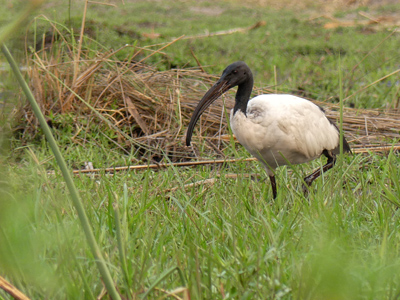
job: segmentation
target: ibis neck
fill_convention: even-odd
[[[238,86],[238,88],[235,99],[234,113],[235,113],[239,110],[245,114],[246,115],[247,108],[248,102],[249,101],[253,86],[253,80],[252,76],[249,78],[243,83]]]

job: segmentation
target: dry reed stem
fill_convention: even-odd
[[[226,30],[214,32],[203,34],[188,36],[183,37],[183,39],[193,39],[210,37],[217,36],[234,34],[235,33],[241,32],[241,33],[249,31],[266,25],[266,22],[264,21],[259,21],[252,25],[253,26],[237,28]]]
[[[20,300],[28,300],[31,298],[29,298],[16,288],[10,283],[1,276],[0,277],[0,288],[10,295],[15,299]]]
[[[177,300],[182,300],[191,299],[186,296],[183,297],[185,298],[182,298],[175,294],[182,293],[185,295],[189,294],[189,292],[188,288],[184,287],[179,287],[172,291],[170,291],[160,288],[155,287],[154,290],[162,292],[165,295],[161,298],[164,298],[171,297]]]
[[[110,6],[113,7],[118,7],[114,4],[110,3],[99,2],[95,1],[88,1],[88,3],[100,5]]]
[[[215,164],[219,164],[240,162],[244,162],[257,161],[257,159],[253,157],[250,158],[230,159],[229,158],[225,159],[213,160],[193,161],[172,163],[146,164],[130,166],[125,166],[106,168],[97,168],[73,170],[73,174],[78,175],[83,174],[92,175],[98,173],[111,173],[111,174],[122,171],[142,170],[147,169],[161,169],[173,167],[185,167],[202,165]],[[356,145],[352,149],[353,154],[379,153],[386,153],[392,151],[400,151],[400,144],[395,144],[390,146],[378,146],[360,147],[360,145]],[[50,171],[46,174],[50,175],[54,175],[56,171]]]
[[[173,167],[178,167],[191,166],[212,164],[216,164],[231,163],[241,161],[253,161],[257,159],[253,158],[248,158],[244,159],[240,158],[241,159],[232,159],[214,160],[194,161],[171,163],[149,164],[129,166],[106,168],[90,169],[76,170],[72,170],[73,174],[77,174],[98,173],[102,172],[109,173],[113,173],[121,171],[135,170],[152,169],[159,169]],[[55,174],[54,171],[49,171],[48,174],[50,175]]]

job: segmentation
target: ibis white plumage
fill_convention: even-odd
[[[277,167],[289,164],[299,164],[311,161],[323,155],[327,157],[327,163],[321,168],[325,172],[335,165],[336,156],[339,152],[340,136],[338,128],[326,116],[323,109],[308,100],[291,95],[275,94],[260,95],[250,99],[253,86],[253,77],[250,68],[243,62],[239,61],[232,64],[227,67],[218,81],[201,99],[192,116],[187,130],[186,143],[189,147],[195,124],[200,116],[215,100],[232,87],[238,86],[235,101],[235,105],[231,112],[230,119],[231,128],[237,139],[245,148],[263,164],[270,179],[274,198],[277,198],[275,171]],[[304,179],[305,183],[309,186],[322,172],[318,169]],[[351,152],[348,142],[343,138],[343,152]]]

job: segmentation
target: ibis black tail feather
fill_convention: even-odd
[[[343,137],[343,151],[344,153],[348,153],[352,154],[351,148],[344,136]],[[331,150],[331,152],[335,155],[336,155],[340,154],[340,142],[335,149]],[[332,119],[327,118],[332,125],[334,125],[337,130],[338,134],[340,134],[340,131],[336,124],[331,120]]]

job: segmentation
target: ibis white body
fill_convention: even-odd
[[[301,164],[318,158],[324,150],[333,150],[339,145],[339,134],[337,129],[327,118],[321,108],[310,101],[302,98],[291,95],[279,94],[269,94],[257,96],[249,100],[245,115],[240,109],[235,112],[232,108],[230,119],[231,121],[231,128],[237,139],[243,146],[265,166],[269,176],[273,176],[275,167],[289,164]]]
[[[250,99],[253,86],[253,76],[251,70],[244,62],[239,61],[227,66],[220,78],[207,92],[200,101],[195,110],[189,123],[186,138],[186,145],[189,146],[195,125],[200,116],[210,104],[232,87],[238,86],[234,108],[231,113],[231,129],[240,143],[265,166],[271,182],[273,197],[277,198],[277,193],[274,169],[280,166],[290,164],[301,164],[317,158],[323,154],[327,159],[327,163],[321,168],[304,178],[304,182],[308,187],[323,172],[325,172],[333,167],[338,153],[340,136],[337,128],[326,116],[322,109],[308,100],[291,95],[278,95],[274,94],[262,95]],[[343,137],[343,152],[351,152],[350,146]],[[307,187],[303,187],[303,191],[307,192]]]

